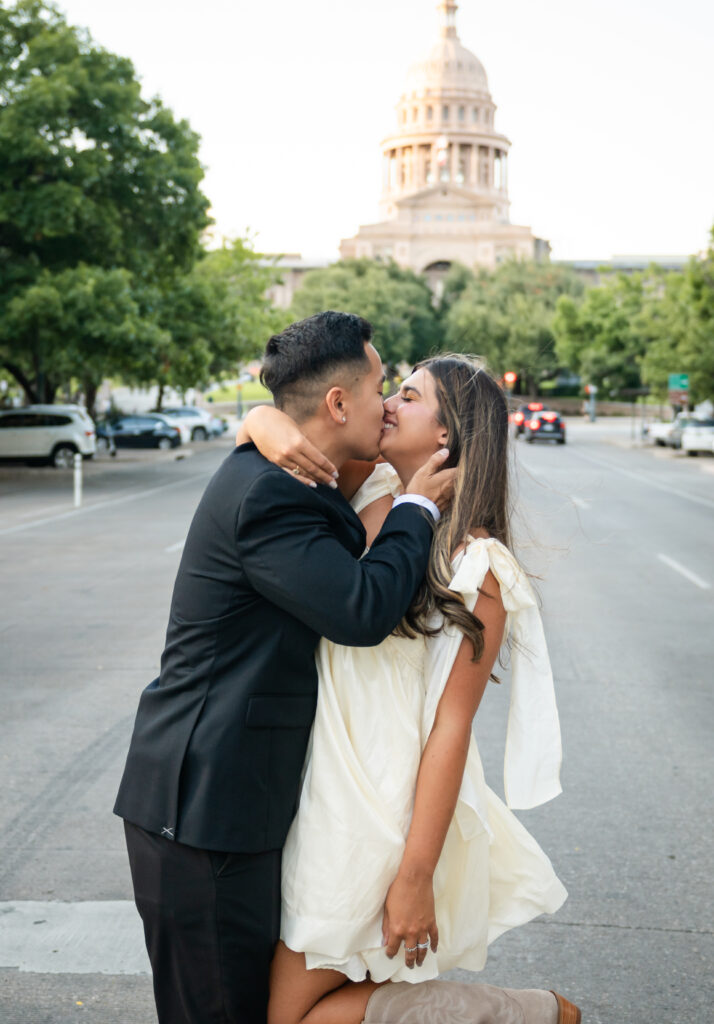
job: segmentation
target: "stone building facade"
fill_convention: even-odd
[[[457,5],[453,0],[442,0],[438,7],[441,21],[439,40],[426,57],[410,68],[405,88],[397,106],[397,130],[382,142],[383,170],[380,222],[361,226],[356,236],[341,241],[340,256],[391,259],[431,278],[434,285],[454,260],[469,266],[493,267],[504,259],[548,257],[549,244],[534,237],[529,227],[513,225],[509,221],[508,164],[510,141],[495,128],[495,107],[483,64],[459,41],[455,21]]]

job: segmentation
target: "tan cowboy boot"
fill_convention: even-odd
[[[556,993],[540,990],[512,990],[481,984],[473,984],[445,981],[429,981],[421,983],[389,983],[377,989],[369,999],[363,1024],[580,1024],[581,1018],[580,1010]]]

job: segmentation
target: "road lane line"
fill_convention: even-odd
[[[671,486],[655,481],[639,473],[622,468],[605,460],[585,454],[579,451],[575,452],[571,449],[570,454],[583,460],[588,461],[612,471],[629,477],[651,487],[674,495],[678,497],[714,510],[714,501],[691,494]]]
[[[664,554],[660,553],[656,557],[666,565],[693,583],[701,589],[706,590],[711,589],[711,585],[700,577],[673,559]]]
[[[95,511],[114,507],[164,491],[186,485],[200,479],[210,476],[210,473],[200,473],[187,477],[182,480],[137,492],[118,498],[87,505],[64,513],[8,528],[0,529],[0,537],[11,535],[41,526],[62,521]]]
[[[185,543],[185,538],[165,548],[164,551],[166,553],[170,553],[175,552],[180,550],[184,547]]]

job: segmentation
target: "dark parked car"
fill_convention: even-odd
[[[169,449],[181,445],[181,435],[178,427],[171,424],[159,414],[130,415],[111,420],[108,424],[114,444],[118,448],[150,448]],[[106,430],[106,424],[102,429]]]
[[[530,418],[525,419],[524,427],[525,441],[530,444],[537,440],[555,441],[559,444],[566,444],[565,425],[557,412],[549,411],[531,412]]]
[[[535,401],[520,405],[518,409],[511,414],[509,418],[515,427],[515,436],[517,437],[524,432],[524,423],[534,414],[548,409],[542,402]]]

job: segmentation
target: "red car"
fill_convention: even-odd
[[[542,402],[534,401],[522,405],[514,412],[509,417],[510,422],[515,425],[515,436],[517,437],[524,432],[524,424],[534,414],[548,409]]]
[[[551,411],[539,411],[531,414],[530,418],[526,419],[524,424],[525,442],[532,443],[538,440],[555,441],[559,444],[566,444],[565,425],[557,412]]]

